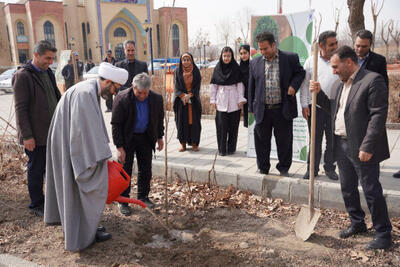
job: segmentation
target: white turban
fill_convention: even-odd
[[[121,85],[124,85],[128,79],[128,71],[122,68],[117,67],[111,64],[106,62],[102,62],[99,67],[99,76],[105,79],[110,80]]]

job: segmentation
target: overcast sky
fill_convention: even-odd
[[[221,20],[228,18],[231,20],[238,19],[238,15],[242,10],[249,9],[253,15],[272,15],[277,13],[277,0],[249,0],[245,1],[241,0],[176,0],[175,6],[188,8],[189,39],[193,39],[200,28],[209,34],[211,43],[221,43],[222,39],[218,37],[217,27]],[[346,0],[311,0],[311,8],[316,10],[315,14],[319,17],[320,12],[322,17],[321,31],[328,30],[334,30],[334,14],[333,10],[336,8],[341,9],[339,32],[341,32],[347,24],[348,9]],[[385,0],[383,8],[378,18],[378,26],[383,20],[393,19],[398,22],[400,7],[400,0]],[[291,13],[309,10],[309,0],[282,0],[283,4],[283,13]],[[373,26],[370,0],[365,0],[364,11],[365,20],[367,29],[373,31]],[[174,0],[154,0],[154,8],[158,8],[164,6],[171,6]],[[235,40],[240,35],[237,31]],[[377,0],[381,4],[383,0]]]
[[[182,7],[186,7],[188,11],[189,41],[194,38],[200,28],[204,32],[208,33],[210,41],[214,44],[218,43],[222,43],[222,38],[219,38],[217,28],[222,20],[231,20],[233,25],[238,22],[240,13],[244,10],[250,10],[252,15],[272,15],[277,13],[277,0],[249,0],[245,1],[241,0],[176,0],[175,6]],[[311,8],[315,9],[317,17],[321,12],[322,18],[321,31],[334,29],[334,11],[336,8],[341,10],[339,32],[346,31],[348,13],[347,0],[311,0]],[[384,3],[383,8],[378,18],[378,26],[379,28],[383,20],[393,19],[399,23],[398,27],[400,28],[399,14],[400,10],[400,0],[373,0],[373,2]],[[283,4],[283,13],[293,13],[308,10],[309,6],[310,0],[282,0]],[[364,12],[366,28],[372,31],[373,25],[371,11],[371,0],[365,0]],[[173,0],[154,0],[154,8],[158,8],[164,6],[172,6]],[[235,39],[240,36],[239,31],[232,35],[236,35]],[[5,0],[5,2],[16,2],[16,0]]]

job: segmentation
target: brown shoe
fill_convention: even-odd
[[[180,147],[179,152],[183,152],[186,151],[186,143],[181,143],[181,149]]]
[[[198,145],[193,144],[192,147],[192,148],[194,152],[198,152],[199,150],[199,149]]]

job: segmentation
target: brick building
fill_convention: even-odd
[[[105,51],[110,48],[117,59],[122,59],[124,56],[122,44],[124,40],[129,39],[136,40],[137,58],[146,61],[150,59],[150,32],[152,32],[153,57],[177,57],[183,52],[188,50],[188,39],[187,12],[186,8],[175,8],[169,45],[166,44],[170,22],[171,8],[165,7],[154,10],[153,5],[153,0],[74,0],[54,1],[22,0],[14,4],[0,2],[0,66],[18,65],[32,58],[33,47],[36,42],[43,39],[53,42],[59,51],[67,49],[78,51],[82,60],[92,59],[98,64],[105,55]]]

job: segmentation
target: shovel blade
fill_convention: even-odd
[[[310,237],[314,230],[316,224],[320,216],[321,215],[320,210],[314,208],[312,209],[311,210],[309,206],[303,206],[301,209],[299,214],[296,220],[295,230],[296,236],[304,241],[305,241]]]

